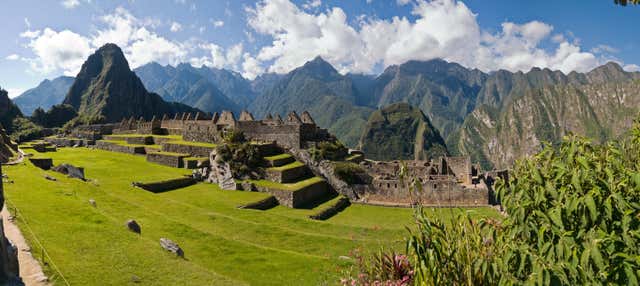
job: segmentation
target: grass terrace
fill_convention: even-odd
[[[218,145],[211,143],[202,142],[186,141],[181,139],[179,140],[172,140],[165,143],[168,144],[175,144],[192,146],[205,147],[215,148]]]
[[[271,167],[266,170],[275,171],[283,171],[287,170],[304,166],[305,164],[301,162],[297,161],[281,166],[277,167]]]
[[[268,161],[272,161],[286,159],[292,157],[292,155],[287,153],[284,153],[282,154],[271,156],[264,157],[264,159]]]
[[[180,157],[186,157],[190,156],[190,154],[182,153],[169,152],[163,151],[154,151],[156,152],[151,152],[147,154],[159,154],[169,156]],[[189,157],[192,158],[194,157]],[[187,158],[183,158],[185,159]]]
[[[59,148],[58,152],[46,153],[56,164],[68,163],[85,168],[87,182],[71,179],[62,174],[39,169],[26,160],[24,164],[6,166],[2,169],[14,183],[4,185],[8,209],[17,213],[17,221],[38,260],[43,246],[50,257],[46,259],[45,270],[54,284],[65,284],[52,265],[58,268],[70,285],[130,285],[134,274],[142,285],[334,285],[339,283],[340,269],[351,266],[352,260],[340,258],[349,255],[353,249],[376,251],[382,247],[401,250],[404,246],[405,226],[412,226],[412,210],[362,205],[354,205],[325,221],[315,221],[306,217],[327,207],[332,200],[311,209],[292,209],[280,206],[265,211],[241,209],[236,207],[267,198],[267,193],[220,190],[216,185],[201,183],[177,190],[155,194],[130,186],[133,181],[152,182],[189,174],[190,170],[170,167],[146,162],[144,157],[80,147],[76,148]],[[174,241],[186,252],[184,260],[163,250],[158,243],[163,236]],[[293,190],[323,179],[313,178],[294,184],[276,184],[272,182],[257,182]],[[123,224],[129,219],[134,219],[141,225],[141,236],[128,231]],[[456,213],[464,210],[436,210],[433,215]],[[487,215],[498,215],[491,210],[472,209]],[[45,180],[44,174],[55,177],[57,181]],[[89,199],[96,200],[96,207],[89,205]]]
[[[113,135],[108,135],[106,136],[123,138],[123,141],[125,138],[138,137],[145,137],[150,136],[156,138],[165,138],[169,139],[182,140],[182,136],[180,135],[160,135],[140,134],[111,134]]]
[[[325,180],[320,177],[313,177],[308,179],[302,180],[295,183],[279,183],[267,180],[249,180],[257,186],[277,189],[282,190],[292,191],[296,191],[308,186]]]
[[[134,144],[129,144],[124,141],[116,140],[100,140],[98,141],[104,142],[111,143],[122,146],[133,147],[142,147],[156,149],[160,150],[162,146],[158,145],[154,145]]]

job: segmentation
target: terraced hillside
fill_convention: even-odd
[[[148,285],[174,285],[187,283],[193,285],[245,285],[315,285],[325,282],[334,285],[339,274],[336,266],[347,266],[352,262],[338,257],[347,255],[355,248],[377,250],[379,246],[402,247],[401,238],[405,233],[404,226],[411,224],[411,210],[355,205],[324,222],[313,221],[307,217],[334,201],[306,209],[295,209],[279,206],[266,211],[238,209],[237,206],[264,199],[268,194],[256,192],[222,191],[212,184],[198,184],[178,190],[155,194],[131,186],[132,181],[156,181],[188,174],[190,170],[167,167],[146,162],[144,157],[100,150],[81,148],[60,148],[56,151],[39,154],[53,158],[54,164],[69,163],[84,167],[88,182],[68,178],[55,172],[38,169],[30,163],[5,167],[4,171],[14,183],[4,186],[9,210],[17,211],[17,220],[32,246],[34,255],[42,252],[38,240],[46,250],[47,271],[54,281],[63,284],[62,276],[54,269],[54,265],[71,285],[124,285],[136,280]],[[186,259],[179,259],[160,248],[158,240],[162,237],[173,239],[184,249]],[[142,234],[138,235],[127,230],[124,224],[129,219],[135,219],[142,226]],[[44,178],[45,174],[58,180],[53,182]],[[95,199],[96,207],[89,205],[89,199]],[[455,211],[443,211],[445,215]]]

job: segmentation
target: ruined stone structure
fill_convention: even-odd
[[[296,112],[291,112],[284,121],[278,116],[274,117],[269,115],[262,120],[255,120],[252,114],[246,111],[242,112],[240,118],[237,120],[232,112],[225,111],[220,114],[215,113],[211,119],[204,119],[196,118],[193,120],[163,120],[161,124],[162,129],[171,130],[182,130],[183,139],[187,141],[210,142],[220,142],[225,134],[232,129],[243,133],[248,140],[262,142],[276,142],[281,146],[289,148],[306,148],[314,146],[319,142],[324,141],[332,141],[336,138],[331,136],[326,129],[319,128],[306,110],[300,118]]]
[[[384,202],[404,203],[408,204],[421,203],[426,205],[441,206],[459,205],[464,206],[485,205],[489,204],[488,186],[478,178],[479,170],[476,165],[471,164],[470,157],[441,157],[436,160],[422,161],[424,160],[406,161],[402,162],[396,161],[381,162],[377,161],[365,161],[360,164],[372,180],[368,185],[359,189],[359,195],[366,200]],[[401,167],[405,169],[405,177],[400,179]]]

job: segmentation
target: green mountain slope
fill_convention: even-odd
[[[427,117],[420,109],[412,107],[406,103],[395,103],[372,113],[363,132],[360,142],[361,150],[365,153],[367,157],[377,160],[405,160],[412,159],[421,160],[438,157],[447,154],[445,143],[443,139]]]

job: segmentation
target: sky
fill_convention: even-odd
[[[250,80],[266,72],[285,73],[320,55],[342,73],[379,74],[386,67],[412,60],[425,60],[440,58],[487,72],[503,69],[514,71],[527,71],[534,67],[547,67],[554,70],[585,72],[609,61],[619,62],[626,71],[640,71],[640,53],[635,52],[640,46],[637,28],[640,18],[640,6],[615,6],[612,0],[521,1],[473,0],[270,0],[256,1],[234,0],[135,0],[113,1],[85,0],[7,0],[2,3],[3,24],[0,28],[0,84],[13,98],[45,79],[52,79],[62,75],[75,76],[86,58],[104,43],[115,43],[122,48],[132,69],[150,62],[174,65],[185,62],[199,67],[203,65],[234,70]]]

